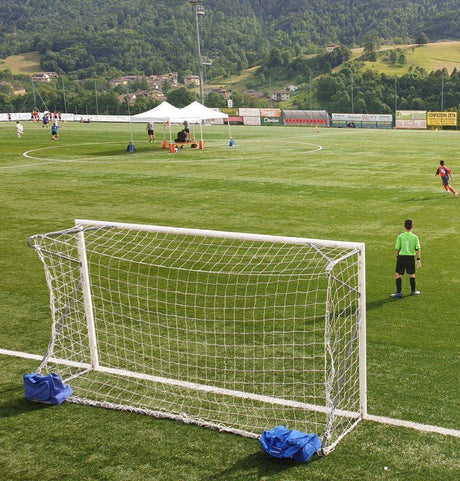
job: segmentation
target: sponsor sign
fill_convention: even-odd
[[[244,118],[241,116],[229,116],[229,118],[227,119],[225,119],[227,123],[229,122],[234,125],[239,124],[241,125],[244,124]]]
[[[398,110],[396,113],[396,119],[399,120],[426,120],[426,116],[427,112],[426,111],[404,110]]]
[[[245,116],[244,119],[244,125],[253,125],[251,126],[257,125],[261,125],[261,118],[259,117],[249,116]]]
[[[261,117],[261,125],[282,125],[282,118],[280,117],[270,117],[266,116],[268,117]]]
[[[241,108],[240,106],[239,110],[239,114],[240,116],[249,117],[259,117],[261,116],[260,109],[258,108]]]
[[[261,109],[260,110],[260,116],[263,117],[281,117],[281,109],[275,109],[263,108]]]
[[[336,113],[332,113],[332,120],[339,120],[361,122],[392,122],[392,114],[358,114]]]
[[[396,118],[395,127],[398,129],[427,129],[427,122],[426,118],[428,113],[425,111],[398,110],[400,111],[396,111]]]
[[[230,116],[238,116],[238,108],[223,108],[220,110],[224,113],[225,113]]]
[[[457,112],[427,112],[427,124],[430,126],[457,126]]]

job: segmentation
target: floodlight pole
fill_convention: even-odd
[[[442,70],[441,72],[441,111],[445,110],[444,109],[444,76]]]
[[[99,116],[98,101],[97,88],[96,79],[94,79],[94,86],[95,96],[96,114],[98,118]]]
[[[351,106],[352,114],[354,114],[354,87],[353,76],[351,76]]]
[[[200,89],[200,96],[201,102],[204,106],[204,100],[203,77],[203,60],[201,55],[200,36],[198,15],[204,15],[204,11],[203,0],[189,0],[189,3],[195,6],[195,16],[196,24],[197,42],[198,64],[199,77]]]
[[[67,108],[65,92],[64,79],[63,77],[62,79],[62,88],[63,92],[64,108],[66,114],[67,112]]]

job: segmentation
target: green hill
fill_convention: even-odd
[[[429,43],[422,46],[412,45],[391,46],[383,47],[379,52],[379,56],[377,62],[364,62],[363,69],[369,68],[393,76],[400,76],[410,71],[417,69],[422,69],[427,72],[445,69],[450,75],[454,69],[460,70],[460,41],[441,41],[434,43]],[[396,64],[389,61],[389,53],[393,50],[400,52],[405,55],[407,62],[404,64]],[[363,52],[363,48],[352,50],[354,57],[359,58]]]
[[[362,61],[363,47],[352,49],[352,62],[360,62],[360,71],[371,70],[391,76],[400,77],[414,70],[429,72],[445,69],[450,75],[455,69],[460,72],[460,41],[444,41],[442,42],[429,43],[423,46],[418,46],[413,44],[384,46],[379,50],[377,62]],[[245,89],[251,82],[259,67],[252,67],[237,75],[230,75],[218,77],[209,82],[207,86],[218,88],[230,88],[234,90]],[[392,63],[389,59],[389,55],[392,50],[405,55],[407,61],[404,65]],[[285,82],[275,80],[272,85],[272,89],[280,89]],[[337,73],[344,68],[343,64],[333,70]],[[260,89],[268,92],[269,86],[265,85]],[[290,106],[293,102],[284,102],[283,106]]]
[[[78,2],[39,0],[20,2],[13,0],[1,0],[0,5],[0,58],[35,51],[40,52],[42,69],[79,78],[108,77],[115,73],[152,75],[167,71],[177,71],[181,78],[197,71],[195,16],[193,6],[185,0],[157,0],[152,3],[145,0],[87,0]],[[202,48],[200,54],[212,63],[207,70],[208,79],[230,74],[237,74],[250,67],[262,63],[272,48],[279,49],[282,55],[291,58],[315,53],[329,43],[336,43],[352,48],[364,44],[367,35],[373,35],[382,41],[389,40],[399,43],[412,41],[423,32],[431,42],[445,38],[460,39],[460,17],[458,13],[458,0],[386,0],[348,1],[322,0],[240,0],[233,2],[222,0],[204,0],[204,14],[200,18]]]

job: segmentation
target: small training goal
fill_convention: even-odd
[[[82,220],[76,220],[73,227],[62,231],[32,236],[28,241],[42,259],[50,292],[52,319],[51,341],[37,372],[57,372],[75,391],[70,401],[170,418],[256,438],[265,430],[279,425],[320,435],[325,455],[366,415],[365,308],[365,253],[363,244],[298,238]]]

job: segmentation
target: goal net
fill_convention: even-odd
[[[52,319],[51,341],[37,372],[57,372],[75,391],[69,401],[136,412],[193,423],[256,438],[265,430],[279,425],[320,435],[324,453],[328,453],[366,414],[365,316],[364,245],[355,243],[81,220],[76,220],[74,228],[30,237],[29,242],[42,259],[50,292]]]

